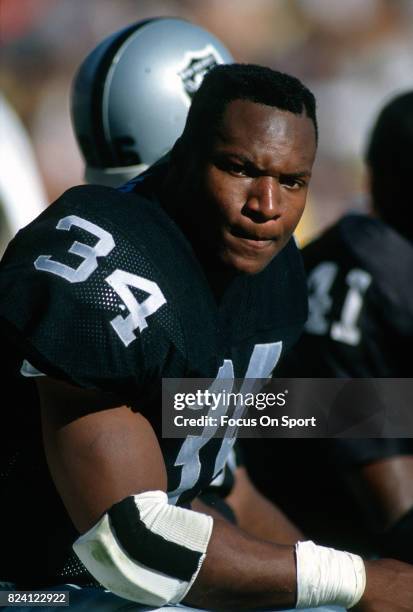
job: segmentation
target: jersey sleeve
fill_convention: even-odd
[[[67,192],[30,225],[19,233],[9,246],[0,268],[0,315],[3,329],[20,346],[22,355],[36,368],[45,374],[65,379],[78,385],[132,396],[143,390],[149,391],[162,376],[173,376],[177,361],[183,358],[184,349],[179,319],[164,279],[151,262],[149,245],[144,243],[140,227],[135,241],[130,238],[131,217],[122,209],[124,196],[108,188],[78,187]],[[125,227],[119,224],[119,216],[127,221]]]

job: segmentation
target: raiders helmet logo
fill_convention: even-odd
[[[224,63],[223,59],[212,45],[207,45],[204,49],[197,51],[186,53],[182,68],[177,73],[182,82],[184,95],[188,105],[190,105],[193,96],[199,87],[206,73],[216,65]]]

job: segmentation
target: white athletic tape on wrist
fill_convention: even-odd
[[[98,523],[74,543],[73,548],[79,558],[89,571],[101,584],[114,593],[124,598],[147,605],[156,606],[180,602],[186,595],[195,580],[205,558],[207,547],[212,531],[213,521],[211,517],[191,510],[169,505],[166,493],[159,491],[151,491],[127,498],[116,504],[102,517]]]
[[[296,608],[299,609],[330,604],[350,608],[356,605],[363,595],[366,584],[366,576],[364,562],[359,556],[346,552],[316,545],[311,541],[306,542],[297,542],[296,547],[297,577],[297,601]]]

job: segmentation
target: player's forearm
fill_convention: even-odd
[[[413,610],[413,566],[393,559],[380,559],[365,562],[366,574],[367,578],[365,591],[363,596],[357,605],[353,608],[354,612],[405,612]]]
[[[365,565],[357,555],[316,545],[312,542],[298,542],[294,551],[292,547],[273,544],[256,540],[224,521],[212,521],[211,517],[169,504],[166,493],[162,491],[148,491],[124,499],[112,506],[90,530],[77,539],[73,547],[79,558],[98,581],[117,595],[147,605],[156,606],[185,601],[199,606],[217,609],[254,609],[266,607],[289,608],[295,605],[299,608],[317,607],[331,604],[349,609],[357,605],[360,612],[402,612],[413,609],[413,567],[393,560],[371,561]]]
[[[226,521],[227,519],[219,510],[203,502],[200,498],[196,498],[192,501],[191,506],[192,510],[211,516],[215,520]]]
[[[239,467],[235,474],[235,485],[225,500],[235,514],[238,526],[252,536],[270,542],[293,545],[298,541],[304,539],[304,535],[286,516],[277,506],[259,492],[252,483],[244,467]]]
[[[278,606],[293,607],[296,599],[296,570],[293,546],[282,546],[260,541],[250,537],[231,525],[221,521],[215,521],[205,560],[195,582],[184,601],[189,604],[211,608],[240,609],[248,610],[266,606]]]

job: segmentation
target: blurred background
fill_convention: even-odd
[[[319,150],[306,213],[299,229],[299,242],[304,243],[333,221],[347,208],[365,208],[363,158],[365,140],[380,107],[395,94],[413,87],[413,0],[50,0],[0,0],[0,91],[12,108],[0,107],[0,197],[3,201],[5,189],[21,214],[16,225],[29,221],[37,207],[44,207],[67,188],[83,181],[83,165],[71,128],[69,106],[71,82],[78,66],[89,51],[107,35],[134,21],[155,16],[176,16],[185,18],[207,29],[220,38],[238,61],[260,63],[298,76],[317,95],[320,132]],[[20,152],[14,162],[10,151],[11,140],[19,141]],[[10,135],[6,115],[14,112],[15,135]],[[31,170],[36,163],[40,174],[40,181]],[[31,206],[30,199],[35,192],[37,201]],[[5,234],[5,220],[0,218]]]

